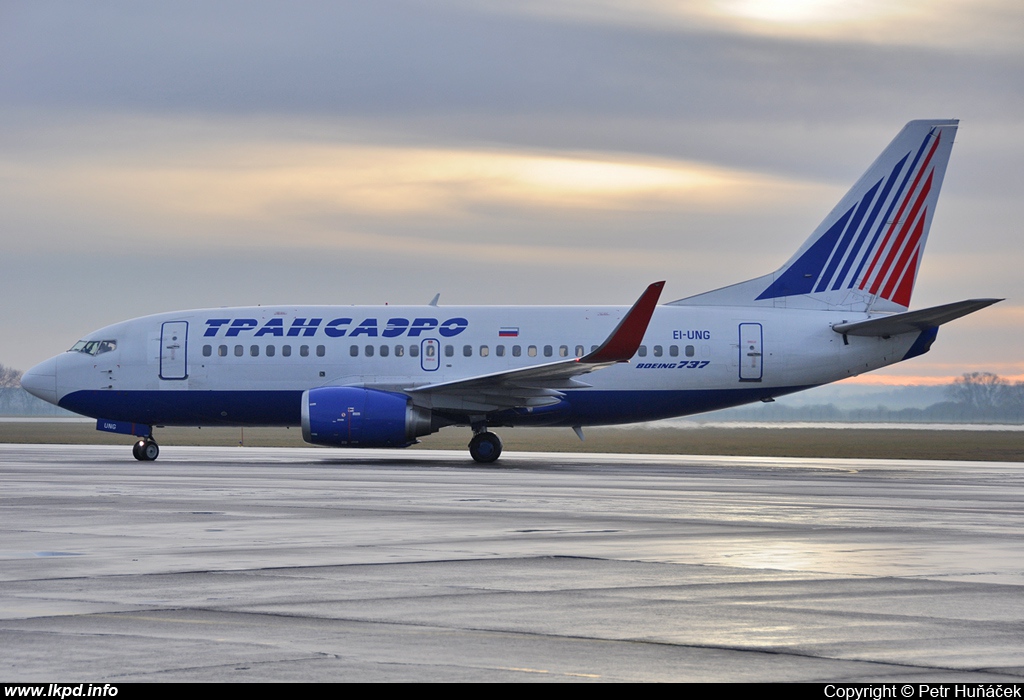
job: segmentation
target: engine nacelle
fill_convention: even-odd
[[[305,391],[302,398],[301,417],[303,440],[313,444],[353,447],[405,447],[416,442],[416,437],[434,432],[430,411],[413,405],[406,395],[356,387],[321,387]]]

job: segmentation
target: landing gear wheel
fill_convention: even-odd
[[[146,461],[155,461],[159,454],[159,445],[154,441],[148,440],[142,449],[141,452]]]
[[[482,463],[491,463],[498,459],[502,451],[502,443],[500,439],[496,434],[488,432],[481,432],[474,435],[469,444],[469,449],[471,457],[477,462]]]
[[[152,461],[156,460],[159,454],[159,446],[152,438],[140,440],[133,445],[132,451],[135,458],[140,461]]]

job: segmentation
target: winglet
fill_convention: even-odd
[[[583,363],[628,362],[637,351],[643,339],[665,283],[662,281],[651,284],[630,309],[602,345],[589,354],[576,360]]]

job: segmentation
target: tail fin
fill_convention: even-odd
[[[919,120],[908,123],[788,262],[772,274],[671,303],[681,305],[699,304],[761,306],[860,311],[905,311],[908,306],[959,120]]]

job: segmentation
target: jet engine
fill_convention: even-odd
[[[439,427],[433,427],[431,411],[414,405],[407,395],[355,387],[320,387],[302,392],[301,420],[303,439],[307,442],[319,445],[374,448],[387,447],[405,447],[416,442],[416,437],[436,432]]]

